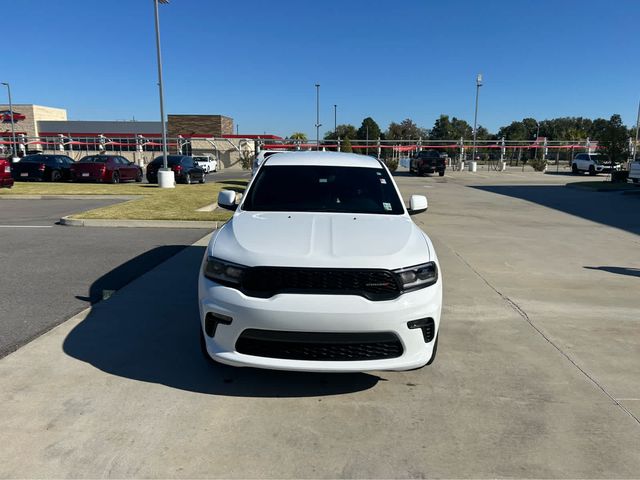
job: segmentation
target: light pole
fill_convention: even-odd
[[[477,129],[477,119],[478,109],[479,91],[482,84],[482,73],[478,73],[476,80],[476,84],[477,88],[476,90],[475,113],[474,117],[473,140],[473,151],[472,156],[473,154],[472,162],[476,162],[476,151]]]
[[[319,119],[319,100],[320,84],[315,84],[316,90],[316,125],[315,123],[316,131],[316,136],[317,150],[319,151],[320,142],[319,137],[319,129],[321,125]]]
[[[634,148],[634,156],[633,160],[635,161],[638,157],[638,143],[639,139],[640,123],[640,103],[639,101],[638,110],[637,120],[636,127],[635,143]]]
[[[160,108],[162,135],[163,163],[163,168],[158,171],[158,186],[161,188],[175,188],[175,181],[174,172],[168,168],[167,159],[167,132],[165,120],[164,105],[164,98],[161,51],[160,35],[159,12],[159,3],[168,4],[170,0],[153,0],[154,6],[157,57],[158,75],[158,84],[159,90]]]
[[[9,108],[11,125],[12,135],[12,162],[17,162],[16,141],[15,130],[13,112],[12,103],[12,99],[10,85],[8,82],[2,82],[2,85],[6,86],[8,91]]]
[[[336,137],[337,140],[337,104],[334,104],[334,134]]]

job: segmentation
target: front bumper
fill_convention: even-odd
[[[387,301],[371,301],[359,296],[345,295],[280,294],[268,299],[249,297],[238,290],[220,285],[200,275],[199,282],[199,307],[203,332],[205,317],[210,313],[232,317],[231,325],[218,324],[213,339],[205,334],[206,350],[215,361],[231,365],[284,370],[327,372],[357,372],[379,370],[404,370],[421,367],[427,363],[432,355],[439,326],[442,300],[442,279],[432,286],[402,295],[398,299]],[[394,333],[402,344],[403,352],[400,357],[376,360],[332,361],[296,360],[248,355],[236,351],[236,343],[242,332],[248,329],[271,330],[289,332],[371,333],[376,332]],[[432,317],[435,324],[434,340],[426,343],[421,329],[408,329],[408,321]]]

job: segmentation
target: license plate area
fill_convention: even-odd
[[[89,173],[82,173],[82,177],[89,177]]]

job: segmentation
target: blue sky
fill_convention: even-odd
[[[529,116],[541,119],[562,116],[608,117],[619,112],[627,125],[635,124],[640,88],[640,64],[638,60],[640,4],[637,0],[595,1],[518,1],[390,1],[366,0],[312,2],[283,0],[265,1],[172,0],[170,5],[160,5],[167,113],[219,113],[233,117],[243,133],[269,133],[288,135],[297,130],[315,136],[315,83],[321,83],[321,132],[333,129],[333,104],[338,104],[338,122],[359,125],[364,117],[371,116],[383,127],[408,117],[428,129],[441,112],[473,122],[475,74],[482,71],[485,81],[480,97],[479,123],[493,131],[510,121]],[[3,3],[5,39],[13,39],[16,48],[3,48],[0,81],[10,81],[15,103],[34,103],[67,108],[71,120],[154,120],[159,118],[152,0],[22,0]]]

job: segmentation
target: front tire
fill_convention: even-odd
[[[137,183],[141,183],[143,179],[143,175],[142,171],[139,171],[135,179],[136,184]]]
[[[188,172],[185,176],[185,184],[189,185],[192,184],[192,179],[190,174]]]
[[[592,164],[589,168],[588,172],[590,176],[595,176],[596,174],[595,168]]]
[[[446,174],[445,173],[444,171],[440,171],[439,174],[440,177],[442,177]]]
[[[51,173],[51,181],[53,182],[57,182],[61,181],[62,177],[61,172],[57,170],[53,170]]]
[[[118,184],[120,181],[120,176],[118,172],[114,172],[112,176],[111,184]]]
[[[577,175],[579,172],[577,165],[575,163],[573,164],[572,165],[572,173],[575,175]]]
[[[206,178],[204,174],[203,174],[199,181],[200,184],[204,184],[206,182]]]

